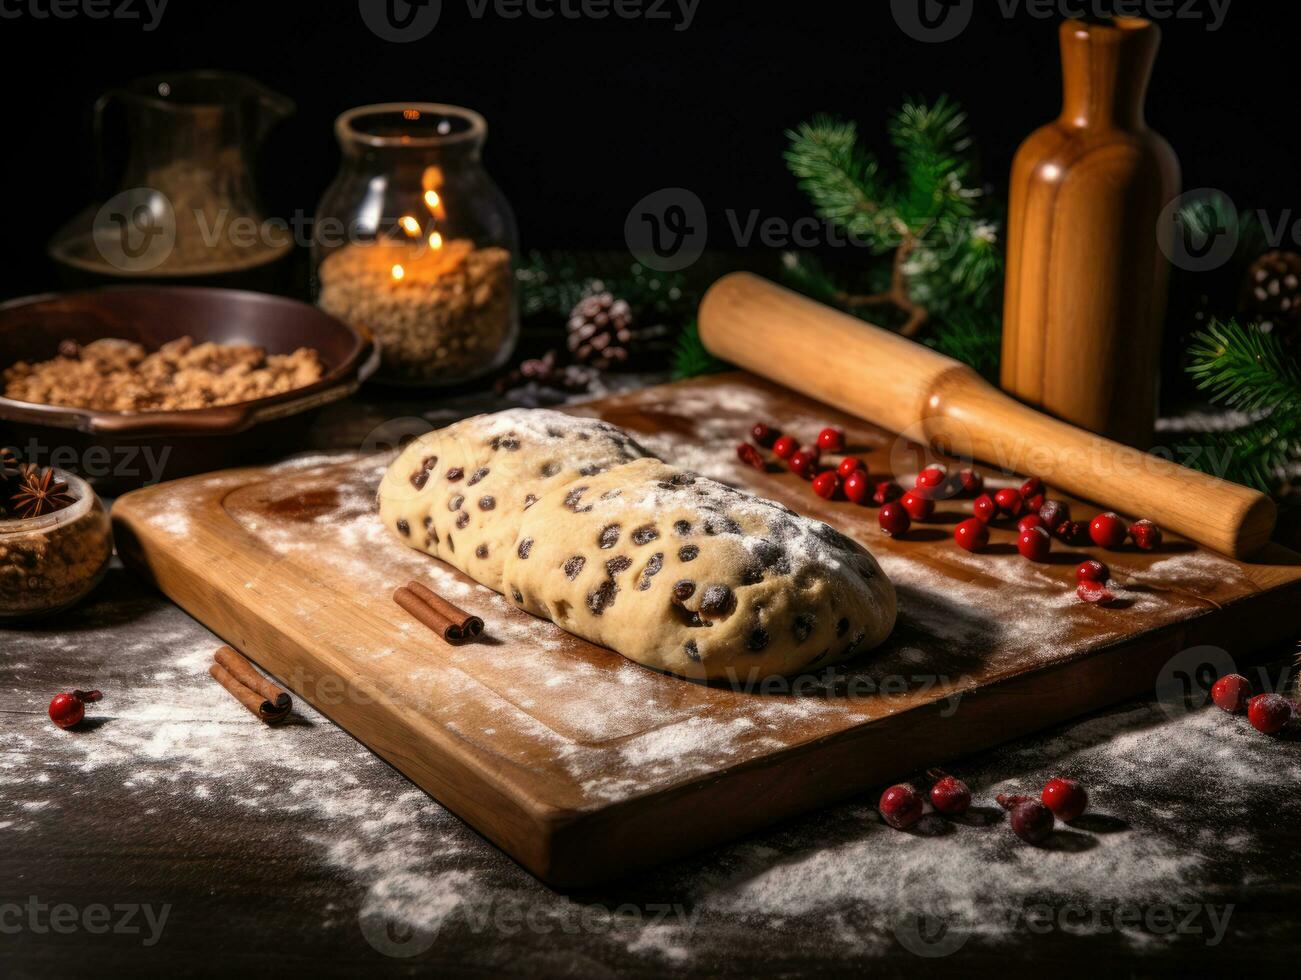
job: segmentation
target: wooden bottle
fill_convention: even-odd
[[[1065,101],[1060,118],[1030,135],[1015,157],[1011,178],[1005,311],[1001,380],[1006,391],[1059,417],[1123,443],[1146,448],[1153,442],[1162,331],[1167,293],[1169,263],[1157,240],[1161,210],[1179,193],[1180,165],[1169,144],[1146,126],[1143,105],[1161,35],[1158,26],[1140,18],[1117,18],[1104,24],[1070,20],[1060,26]]]

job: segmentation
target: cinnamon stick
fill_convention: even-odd
[[[209,669],[210,675],[215,679],[253,714],[268,724],[275,724],[283,720],[288,714],[290,710],[276,710],[273,704],[262,697],[259,693],[244,685],[221,664],[214,662]]]
[[[472,638],[483,633],[484,625],[482,619],[466,612],[420,583],[412,580],[407,588],[434,610],[457,625],[465,638]]]
[[[438,634],[448,643],[458,643],[465,637],[459,625],[423,601],[410,588],[402,587],[394,591],[393,598],[396,603],[422,623]]]
[[[293,705],[289,695],[259,672],[248,659],[227,644],[216,651],[215,660],[243,685],[259,695],[268,702],[272,713],[287,713]]]

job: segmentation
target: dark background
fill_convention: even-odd
[[[175,69],[220,68],[245,71],[297,101],[297,113],[267,140],[258,170],[268,215],[312,214],[339,161],[331,125],[338,112],[361,103],[409,99],[451,102],[481,110],[491,125],[485,162],[515,208],[525,247],[618,247],[627,210],[642,196],[661,187],[682,186],[699,193],[709,211],[712,248],[730,248],[726,209],[796,218],[809,211],[782,163],[783,132],[820,109],[855,118],[870,141],[882,143],[886,116],[906,93],[931,98],[947,92],[968,106],[989,182],[1001,197],[1017,143],[1060,108],[1056,22],[1021,11],[1008,19],[994,0],[979,0],[972,23],[958,39],[942,44],[919,43],[898,29],[888,3],[700,1],[690,29],[677,31],[666,21],[471,18],[464,0],[444,0],[442,18],[430,37],[412,44],[385,43],[364,26],[355,0],[312,3],[171,0],[156,31],[144,32],[138,20],[37,19],[30,14],[0,20],[5,121],[3,176],[6,218],[4,296],[38,292],[57,284],[43,249],[52,232],[97,195],[88,121],[89,106],[100,92],[144,74]],[[1199,20],[1168,20],[1149,105],[1150,124],[1169,139],[1183,161],[1185,187],[1218,186],[1242,206],[1280,215],[1296,203],[1295,32],[1284,5],[1236,0],[1216,33]],[[50,0],[5,0],[7,10],[47,5]]]

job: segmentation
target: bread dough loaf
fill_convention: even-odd
[[[650,458],[629,436],[607,423],[538,410],[519,410],[467,420],[416,441],[391,466],[380,488],[380,516],[406,544],[446,560],[532,613],[647,666],[694,678],[748,681],[772,675],[790,675],[842,661],[879,644],[892,630],[896,613],[895,590],[868,551],[827,525],[798,515],[786,507]],[[494,498],[491,507],[480,506],[484,495]],[[471,487],[469,477],[486,470]]]
[[[410,444],[387,471],[379,491],[380,518],[407,543],[450,564],[498,592],[505,592],[500,574],[527,511],[552,489],[647,455],[625,432],[607,423],[543,410],[518,409],[468,419],[425,435]]]

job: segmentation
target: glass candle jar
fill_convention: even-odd
[[[484,118],[469,109],[430,103],[395,103],[358,107],[340,115],[335,126],[343,157],[341,169],[319,204],[314,237],[314,287],[319,307],[373,336],[381,346],[382,362],[377,379],[407,385],[455,385],[487,373],[501,366],[511,355],[518,335],[518,308],[512,263],[518,249],[516,225],[511,209],[481,163],[480,153],[487,132]]]
[[[112,540],[109,516],[99,498],[84,480],[61,470],[55,470],[56,479],[66,483],[74,502],[67,507],[39,517],[0,519],[0,622],[13,622],[50,614],[69,607],[86,596],[102,579],[112,554]]]

